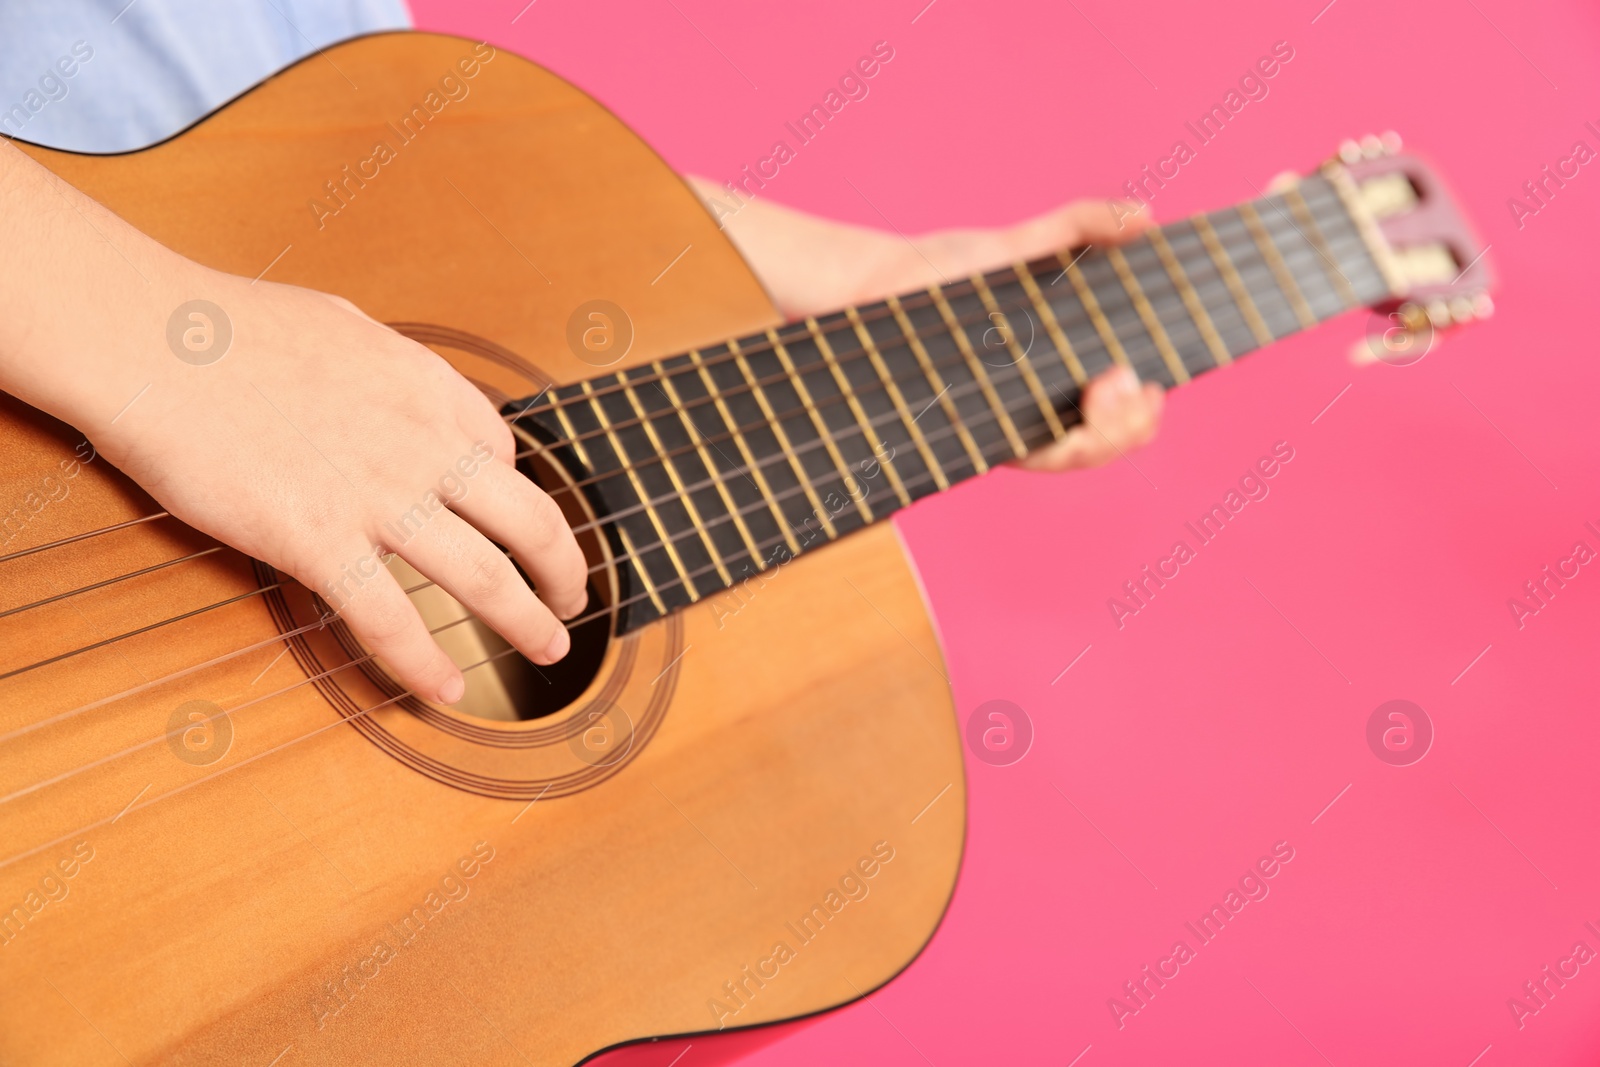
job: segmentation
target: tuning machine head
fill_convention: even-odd
[[[1324,166],[1323,172],[1340,192],[1390,288],[1389,298],[1374,308],[1383,328],[1369,332],[1367,350],[1376,332],[1384,338],[1379,351],[1369,351],[1368,356],[1392,362],[1411,362],[1420,357],[1388,358],[1396,349],[1408,353],[1416,351],[1420,339],[1430,343],[1438,330],[1491,316],[1495,307],[1489,293],[1495,279],[1486,254],[1489,248],[1478,239],[1431,166],[1414,154],[1403,151],[1400,136],[1392,131],[1342,143],[1337,157]]]

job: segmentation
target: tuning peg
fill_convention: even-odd
[[[1338,158],[1347,165],[1353,165],[1365,159],[1373,159],[1381,156],[1398,154],[1402,147],[1402,140],[1399,134],[1391,129],[1379,135],[1368,134],[1359,139],[1347,139],[1340,143],[1338,150]]]
[[[1395,312],[1404,328],[1413,333],[1419,333],[1435,324],[1430,314],[1421,306],[1413,302],[1407,301],[1398,308]]]
[[[1398,308],[1396,313],[1405,329],[1416,332],[1429,328],[1441,329],[1491,317],[1494,312],[1494,304],[1488,293],[1481,293],[1474,296],[1461,295],[1448,299],[1435,299],[1424,305],[1408,302]]]
[[[1448,303],[1448,315],[1452,324],[1463,324],[1476,320],[1482,320],[1491,317],[1495,310],[1492,298],[1486,293],[1480,293],[1473,296],[1462,295],[1452,298]],[[1430,305],[1430,320],[1432,316],[1432,305]]]
[[[1495,309],[1492,298],[1485,292],[1473,296],[1457,296],[1448,300],[1436,299],[1424,305],[1408,300],[1385,315],[1375,314],[1364,339],[1353,344],[1350,353],[1351,361],[1360,365],[1380,361],[1402,367],[1418,361],[1433,347],[1445,328],[1491,317]]]

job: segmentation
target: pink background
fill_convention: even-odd
[[[413,1],[422,27],[476,35],[531,56],[598,96],[680,169],[726,180],[755,160],[878,39],[897,52],[870,89],[769,185],[771,199],[841,219],[882,225],[847,177],[902,231],[1013,221],[1069,197],[1112,195],[1280,39],[1295,58],[1155,202],[1166,220],[1243,199],[1282,168],[1310,168],[1345,137],[1394,127],[1438,166],[1488,242],[1501,277],[1494,320],[1453,335],[1415,367],[1352,367],[1345,353],[1364,325],[1352,315],[1174,394],[1159,441],[1105,470],[1055,478],[1003,472],[920,504],[901,521],[941,627],[960,716],[997,697],[1023,706],[1038,734],[1031,752],[1010,768],[969,761],[970,830],[964,871],[948,917],[923,956],[871,1000],[815,1020],[750,1034],[675,1040],[602,1058],[608,1064],[867,1064],[1271,1062],[1277,1064],[1578,1064],[1600,1059],[1600,965],[1585,966],[1520,1032],[1506,1001],[1600,924],[1594,646],[1600,579],[1588,566],[1520,632],[1505,602],[1600,523],[1600,446],[1590,428],[1600,372],[1591,331],[1600,164],[1591,164],[1519,231],[1506,200],[1600,123],[1593,5],[1345,0],[1284,2],[1001,5],[939,0],[913,23],[924,0],[773,5],[687,0],[584,4],[495,2]],[[1279,440],[1296,456],[1215,543],[1119,632],[1105,602]],[[1284,839],[1296,850],[1270,888],[1120,1031],[1105,1002],[1171,945],[1258,858]],[[1409,768],[1380,763],[1364,739],[1368,715],[1394,697],[1421,704],[1438,732],[1430,753]]]

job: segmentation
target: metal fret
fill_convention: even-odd
[[[1306,201],[1298,188],[1290,187],[1284,192],[1284,199],[1289,205],[1291,213],[1299,220],[1300,231],[1318,253],[1330,282],[1338,292],[1346,307],[1353,307],[1360,303],[1349,280],[1339,267]]]
[[[940,491],[947,490],[950,486],[947,477],[928,443],[917,424],[916,418],[910,416],[908,406],[898,385],[889,371],[875,342],[854,306],[847,306],[844,313],[853,327],[858,339],[896,409],[902,422]]]
[[[803,406],[809,415],[823,445],[840,474],[843,486],[865,521],[869,523],[874,522],[874,515],[865,500],[865,492],[857,497],[853,489],[859,484],[850,473],[849,466],[842,456],[828,427],[817,408],[802,375],[798,373],[787,350],[775,330],[768,329],[767,336],[782,367],[789,377]]]
[[[1152,340],[1174,378],[1175,383],[1181,384],[1190,380],[1190,375],[1161,323],[1120,248],[1112,247],[1107,251],[1107,256]]]
[[[1029,451],[999,398],[981,362],[977,357],[962,326],[939,286],[935,284],[927,289],[933,299],[950,335],[955,342],[1015,455],[1020,458]]]
[[[1087,383],[1089,377],[1048,302],[1044,297],[1031,273],[1023,262],[1017,262],[1011,268],[1027,294],[1034,309],[1039,315],[1046,331],[1074,381],[1081,387]]]
[[[586,380],[580,384],[591,409],[596,415],[643,508],[690,597],[698,600],[699,594],[688,568],[682,561],[675,543],[652,501],[650,495],[604,410],[596,398],[590,382]],[[623,528],[618,524],[619,531]]]
[[[765,569],[760,548],[745,521],[739,507],[728,489],[724,478],[706,447],[706,441],[685,410],[685,405],[664,366],[659,361],[651,365],[657,374],[664,392],[697,451],[752,559],[758,570]],[[780,520],[779,529],[788,529]]]
[[[1160,229],[1152,229],[1148,235],[1150,241],[1212,355],[1215,365],[1220,367],[1231,362],[1232,357],[1211,319],[1197,291]]]
[[[650,420],[648,414],[636,395],[632,385],[624,380],[624,394],[629,401],[683,505],[715,568],[725,585],[731,586],[734,580],[711,539],[698,509],[680,476],[676,461],[671,457]]]
[[[668,609],[661,596],[630,536],[622,523],[616,521],[613,526],[622,543],[625,554],[624,558],[632,563],[634,572],[638,574],[652,603],[656,608],[659,614],[664,616],[668,613]]]
[[[746,473],[753,478],[793,553],[799,554],[801,547],[778,505],[776,495],[767,481],[747,442],[739,428],[739,422],[735,419],[701,359],[700,351],[696,349],[689,352],[690,363],[695,367],[708,393],[734,440],[746,465]],[[808,484],[801,474],[801,485]],[[730,350],[736,350],[730,341]]]
[[[950,385],[942,381],[916,331],[898,298],[892,295],[886,302],[895,318],[899,328],[913,352],[931,388],[936,391],[936,396],[978,474],[984,474],[991,468],[948,396]]]
[[[865,440],[871,445],[874,455],[886,473],[893,489],[903,505],[909,505],[912,501],[899,473],[893,464],[883,441],[872,426],[851,385],[838,363],[836,354],[814,317],[807,317],[805,322],[809,332],[863,433]]]
[[[1200,238],[1258,344],[1264,346],[1273,342],[1273,337],[1231,260],[1205,215],[1197,215],[1191,220],[1193,227]]]
[[[579,439],[578,431],[567,415],[559,398],[553,396],[550,410],[554,411],[566,437],[566,443],[570,445],[581,464],[596,475],[601,477],[601,472],[597,471],[587,451]]]
[[[1266,230],[1252,204],[1244,203],[1235,210],[1243,221],[1256,247],[1260,250],[1280,288],[1288,301],[1300,325],[1308,328],[1316,324],[1317,320],[1282,256]]]
[[[800,484],[813,507],[815,515],[830,539],[837,539],[838,533],[827,510],[818,496],[765,392],[759,384],[736,341],[729,341],[728,345],[735,358],[735,362],[759,405],[782,451],[787,458]]]
[[[1066,432],[1055,411],[1025,352],[1018,347],[1015,340],[1015,332],[1004,315],[988,284],[981,275],[973,275],[970,280],[989,314],[992,323],[997,314],[1004,325],[1002,336],[1007,349],[1013,357],[1029,390],[1040,409],[1054,438],[1059,440]]]
[[[1075,260],[1069,263],[1058,255],[1058,261],[1062,262],[1066,273],[1103,344],[1114,361],[1122,366],[1132,368],[1132,363],[1101,307],[1087,280]]]

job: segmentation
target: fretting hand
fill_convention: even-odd
[[[860,304],[1088,244],[1116,244],[1133,238],[1150,226],[1149,215],[1120,202],[1082,200],[1008,228],[942,230],[908,240],[892,233],[823,220],[757,198],[724,217],[725,228],[787,316],[800,317],[832,311],[846,304]],[[1165,398],[1159,383],[1140,384],[1131,372],[1113,369],[1090,381],[1081,400],[1083,423],[1070,429],[1062,439],[1018,461],[1026,469],[1055,471],[1103,465],[1154,437]],[[700,178],[691,182],[708,202],[726,202],[722,189]]]

